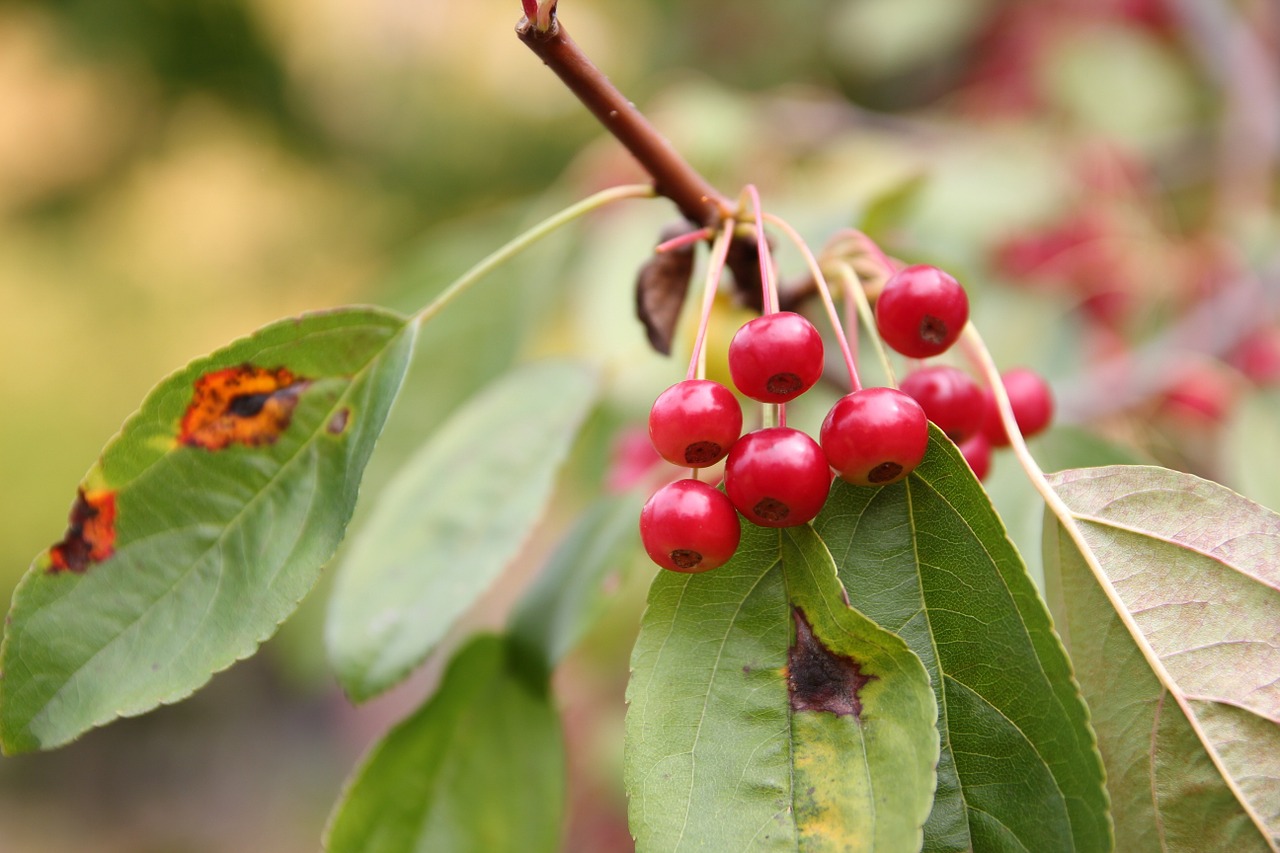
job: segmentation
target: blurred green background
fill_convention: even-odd
[[[563,0],[562,17],[578,42],[701,170],[729,196],[749,180],[818,247],[837,228],[858,224],[899,257],[948,266],[969,287],[975,318],[1002,365],[1040,368],[1058,387],[1064,427],[1042,442],[1046,468],[1148,458],[1222,480],[1275,507],[1280,499],[1256,452],[1280,435],[1280,348],[1275,325],[1280,12],[1267,0],[1202,5],[1171,0],[735,0]],[[77,481],[152,384],[187,361],[278,317],[345,303],[372,302],[410,310],[521,227],[600,187],[643,177],[512,33],[521,8],[514,0],[321,0],[11,0],[0,5],[0,586],[6,598],[34,555],[62,535]],[[425,695],[433,673],[362,709],[350,709],[323,669],[321,588],[259,657],[231,669],[187,703],[105,728],[51,755],[0,759],[0,849],[7,851],[314,851],[328,807],[366,744]],[[610,371],[610,396],[585,438],[547,525],[548,542],[608,473],[610,444],[683,369],[647,351],[628,294],[635,271],[674,212],[662,202],[630,203],[573,227],[510,265],[431,327],[364,490],[367,495],[457,402],[515,360],[573,350]],[[575,773],[566,850],[628,849],[619,769],[626,660],[644,589],[643,573],[617,595],[617,614],[557,678]],[[1038,563],[1038,515],[1011,459],[999,458],[989,485],[1029,563]],[[468,624],[496,624],[547,544],[541,542]],[[783,272],[798,272],[798,257],[782,249]]]

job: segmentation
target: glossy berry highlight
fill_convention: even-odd
[[[888,345],[903,355],[914,358],[928,358],[944,352],[958,339],[968,318],[969,309],[967,296],[962,286],[950,275],[932,266],[914,265],[902,269],[889,278],[875,304],[875,315],[878,332]]]
[[[747,519],[760,526],[778,528],[802,525],[816,517],[826,500],[832,478],[825,456],[816,442],[803,432],[785,427],[772,427],[749,432],[735,444],[727,458],[724,479],[726,493],[733,504]]]
[[[825,419],[820,432],[821,446],[831,467],[845,480],[856,485],[881,486],[900,481],[916,468],[924,458],[928,445],[928,423],[923,409],[912,397],[892,388],[874,387],[854,392],[838,400]]]
[[[911,373],[901,382],[900,389],[919,403],[927,418],[939,427],[954,443],[961,444],[982,429],[986,415],[986,404],[982,390],[969,374],[953,366],[937,365],[922,368]]]
[[[728,388],[714,381],[698,379],[690,379],[675,384],[661,394],[651,408],[648,423],[649,436],[654,448],[665,460],[680,466],[698,468],[709,466],[724,458],[741,433],[743,416],[738,400]]]
[[[652,495],[641,511],[639,527],[643,545],[650,558],[662,568],[684,573],[699,573],[713,569],[729,561],[738,547],[740,536],[740,521],[733,505],[724,493],[701,481],[685,479],[667,484]]]
[[[824,352],[821,335],[809,320],[793,312],[777,312],[753,319],[740,328],[730,343],[728,359],[732,380],[742,394],[756,401],[767,403],[787,403],[813,386],[822,375]]]

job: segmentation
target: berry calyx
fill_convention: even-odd
[[[1030,438],[1045,430],[1052,421],[1054,407],[1052,393],[1046,381],[1036,372],[1028,368],[1014,368],[1002,374],[1002,379],[1018,428],[1024,438]],[[990,389],[984,389],[987,411],[983,433],[992,447],[1006,447],[1010,443]]]
[[[954,443],[961,444],[982,428],[986,415],[986,407],[982,390],[968,373],[954,367],[937,364],[914,371],[901,382],[900,390],[913,398],[919,403],[927,418],[939,427]]]
[[[826,500],[831,482],[831,474],[821,448],[806,433],[786,427],[770,427],[745,434],[731,449],[726,462],[724,481],[726,493],[733,504],[747,519],[760,526],[778,528],[802,525],[816,517]]]
[[[952,276],[932,266],[914,265],[898,271],[887,281],[875,307],[877,329],[886,343],[901,354],[914,358],[927,358],[944,352],[958,339],[968,318],[969,309],[967,297],[963,288]]]
[[[716,382],[703,379],[690,379],[675,384],[661,394],[651,408],[648,423],[650,440],[657,451],[665,460],[680,466],[699,468],[714,464],[726,456],[742,430],[742,411],[737,399],[729,389]]]
[[[874,387],[854,392],[838,400],[825,419],[820,432],[821,446],[831,467],[845,480],[856,485],[883,486],[902,480],[921,463],[928,447],[928,425],[924,410],[912,397],[892,388]]]
[[[753,319],[741,327],[731,341],[728,354],[730,372],[735,386],[747,397],[763,403],[785,403],[795,398],[814,385],[822,375],[824,351],[820,334],[809,320],[793,312],[776,312]]]
[[[652,495],[640,512],[640,532],[643,545],[650,558],[662,568],[684,573],[704,572],[722,565],[732,557],[738,546],[740,537],[740,521],[733,505],[724,493],[699,480],[683,479],[667,484]]]

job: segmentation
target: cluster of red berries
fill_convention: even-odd
[[[901,390],[915,399],[924,410],[929,420],[939,427],[957,446],[977,478],[983,481],[989,472],[993,449],[1009,446],[1010,440],[1000,419],[992,391],[988,388],[981,388],[969,374],[959,368],[943,365],[918,368],[902,381]],[[1049,386],[1039,374],[1028,368],[1017,368],[1004,372],[1001,377],[1021,434],[1028,439],[1046,429],[1052,420],[1053,400]]]
[[[1008,444],[997,418],[990,428],[985,392],[964,372],[952,367],[924,367],[909,376],[900,390],[884,387],[860,388],[841,398],[827,414],[817,443],[804,432],[783,426],[761,428],[742,435],[743,415],[736,396],[726,387],[714,381],[690,378],[671,386],[656,399],[649,416],[649,436],[657,452],[672,464],[698,469],[724,461],[724,492],[699,479],[680,479],[661,488],[647,501],[640,518],[641,538],[650,557],[663,568],[689,573],[706,571],[728,562],[740,544],[740,515],[763,527],[787,527],[806,523],[818,515],[828,496],[833,471],[848,482],[865,486],[883,486],[903,479],[922,462],[928,443],[927,420],[932,420],[959,444],[981,439],[989,457],[990,442]],[[729,346],[728,361],[732,381],[743,396],[759,402],[781,404],[794,400],[820,380],[824,362],[823,340],[811,322],[795,312],[771,312],[740,327]],[[931,266],[910,266],[890,277],[875,305],[876,328],[888,345],[909,358],[928,358],[942,353],[956,341],[969,318],[966,292],[953,277]],[[1033,373],[1014,371],[1004,377],[1022,430],[1029,434],[1046,426],[1050,412],[1046,387]],[[1044,395],[1030,394],[1026,375],[1041,383]]]

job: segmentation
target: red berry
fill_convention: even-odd
[[[737,399],[729,389],[715,381],[692,379],[680,382],[670,387],[657,398],[650,412],[648,424],[650,438],[654,447],[663,458],[677,465],[696,468],[709,466],[724,458],[741,433],[742,413]]]
[[[815,518],[824,504],[830,488],[831,474],[821,448],[806,433],[786,427],[772,427],[751,432],[742,437],[731,449],[725,467],[725,489],[734,506],[749,520],[761,526],[779,528],[803,524]]]
[[[791,312],[778,312],[756,318],[743,325],[732,339],[728,353],[729,368],[734,383],[741,393],[754,400],[767,403],[784,403],[793,399],[814,385],[822,375],[824,353],[822,339],[815,327],[804,316]]]
[[[708,484],[693,479],[684,479],[667,484],[652,495],[643,508],[640,517],[640,534],[646,551],[654,562],[663,568],[684,573],[698,573],[718,567],[728,561],[737,549],[740,536],[740,521],[732,504],[724,494]]]
[[[1225,423],[1236,401],[1239,390],[1239,380],[1232,372],[1212,362],[1190,364],[1179,371],[1172,385],[1164,393],[1160,401],[1160,409],[1162,413],[1186,424],[1210,425]]]
[[[656,466],[661,464],[661,458],[654,448],[645,430],[637,425],[625,427],[615,438],[611,450],[604,484],[606,491],[617,494],[628,490],[639,482]]]
[[[908,357],[927,358],[944,352],[958,339],[968,318],[968,301],[963,287],[950,275],[932,266],[914,265],[898,271],[887,281],[875,307],[877,327],[882,338],[895,350]]]
[[[974,435],[959,445],[960,452],[978,480],[983,482],[989,472],[991,463],[991,445],[984,434],[979,433]]]
[[[1280,384],[1280,328],[1265,327],[1256,331],[1238,344],[1232,351],[1228,358],[1229,362],[1255,384],[1266,387]]]
[[[908,375],[901,384],[901,390],[919,403],[928,419],[934,423],[956,443],[961,443],[982,429],[986,411],[982,390],[966,372],[955,367],[938,365],[922,368]]]
[[[1016,368],[1002,373],[1002,379],[1017,425],[1024,438],[1034,437],[1048,427],[1053,416],[1053,400],[1051,391],[1046,381],[1036,372],[1027,368]],[[991,389],[984,389],[987,413],[983,429],[983,433],[992,447],[1007,447],[1010,442],[999,415]]]
[[[881,486],[902,480],[923,461],[928,445],[928,428],[926,416],[920,405],[910,396],[891,388],[873,387],[854,392],[838,400],[824,420],[820,434],[822,448],[829,463],[844,480],[859,485]]]

